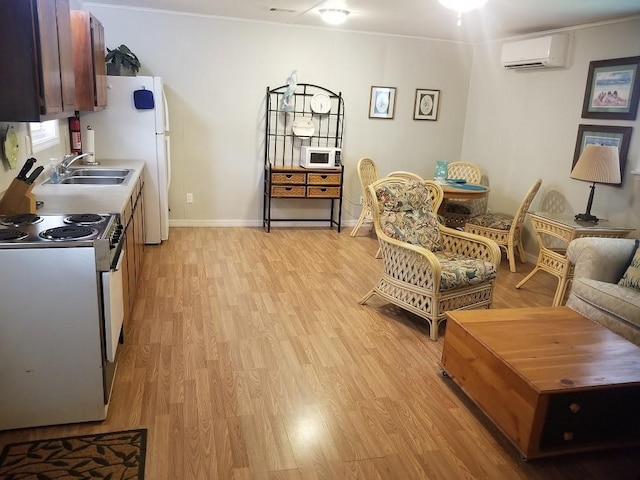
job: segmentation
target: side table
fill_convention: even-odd
[[[539,248],[539,252],[535,268],[520,282],[515,287],[519,289],[539,271],[545,271],[559,278],[558,284],[553,301],[552,306],[560,306],[564,299],[568,283],[573,278],[573,269],[566,256],[566,247],[572,240],[582,237],[597,237],[620,238],[627,237],[634,228],[619,227],[594,223],[577,221],[572,215],[540,212],[529,212],[531,222],[533,226]],[[563,246],[559,248],[550,246],[548,241],[549,237],[562,240]]]

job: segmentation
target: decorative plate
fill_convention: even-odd
[[[18,153],[19,145],[17,136],[15,132],[12,128],[7,128],[4,138],[3,145],[3,153],[9,165],[9,169],[15,169],[17,165]]]

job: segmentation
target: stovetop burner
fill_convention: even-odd
[[[98,230],[87,226],[72,224],[48,229],[40,233],[40,237],[50,240],[76,240],[90,237],[96,234]]]
[[[83,214],[76,214],[70,215],[64,218],[64,222],[68,224],[91,225],[99,223],[106,221],[106,217],[98,214],[85,213]]]
[[[28,233],[16,229],[10,228],[5,229],[0,229],[0,241],[7,241],[25,239],[28,235]]]
[[[26,225],[30,225],[35,224],[42,221],[42,217],[38,215],[29,213],[19,214],[15,215],[7,216],[0,222],[4,225],[17,226]]]

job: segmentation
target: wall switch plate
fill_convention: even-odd
[[[193,197],[193,193],[187,193],[186,196],[186,203],[188,204],[192,204],[194,200]]]

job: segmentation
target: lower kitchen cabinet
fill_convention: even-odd
[[[143,195],[144,185],[143,176],[141,176],[133,191],[129,202],[125,208],[121,219],[125,234],[125,243],[123,247],[125,253],[122,265],[123,273],[123,297],[125,309],[125,324],[128,322],[134,303],[139,280],[142,272],[144,252],[144,214]]]

